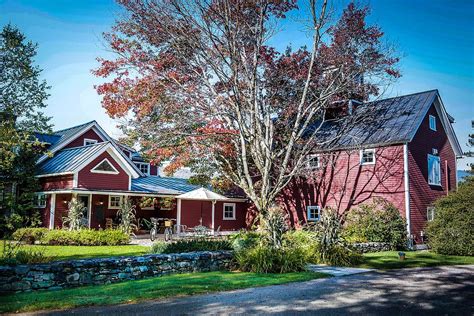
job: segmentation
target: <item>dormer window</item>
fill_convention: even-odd
[[[429,128],[434,131],[438,130],[436,128],[436,117],[432,115],[429,115]]]
[[[97,143],[98,141],[94,139],[92,139],[84,138],[84,146],[92,145]]]
[[[110,162],[107,158],[103,160],[90,171],[93,173],[113,174],[118,174],[119,172]]]
[[[139,169],[141,172],[147,175],[151,174],[150,173],[150,164],[148,163],[135,163],[135,164]]]

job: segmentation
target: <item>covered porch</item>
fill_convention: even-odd
[[[136,192],[74,190],[46,192],[46,204],[43,210],[43,225],[51,229],[63,227],[63,217],[67,216],[70,201],[75,198],[82,202],[86,209],[84,213],[84,223],[86,227],[94,229],[105,229],[113,227],[119,224],[119,219],[117,215],[121,202],[125,198],[129,198],[136,209],[136,217],[140,229],[139,233],[146,233],[149,227],[150,218],[171,219],[176,226],[174,230],[204,226],[210,230],[233,231],[246,227],[246,216],[248,204],[244,199],[233,199],[224,197],[206,189],[201,188],[184,194],[159,194]]]

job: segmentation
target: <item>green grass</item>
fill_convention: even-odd
[[[278,274],[262,274],[238,272],[208,272],[206,273],[193,273],[172,275],[105,285],[81,287],[56,291],[49,291],[22,293],[5,296],[0,296],[0,313],[41,310],[46,309],[63,309],[89,305],[95,305],[129,303],[145,300],[177,296],[192,295],[220,291],[225,291],[244,288],[264,286],[311,280],[311,279],[327,277],[328,275],[320,273],[309,272]]]
[[[409,251],[405,251],[406,257],[404,261],[399,260],[398,251],[387,251],[385,252],[368,253],[363,255],[364,259],[362,264],[359,265],[359,267],[367,268],[384,269],[410,268],[413,267],[428,267],[444,265],[455,265],[474,264],[474,257],[442,255],[427,251],[417,251],[413,252]]]
[[[26,250],[30,249],[39,251],[40,250],[44,250],[44,255],[48,257],[48,261],[70,260],[75,259],[79,259],[103,257],[128,256],[141,255],[149,252],[149,247],[137,245],[104,246],[52,246],[30,245],[25,245],[21,248]],[[1,251],[3,251],[3,247],[1,247]]]

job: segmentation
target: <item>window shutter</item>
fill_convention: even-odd
[[[434,168],[433,164],[434,160],[433,161],[433,156],[429,155],[428,156],[428,183],[434,183]]]

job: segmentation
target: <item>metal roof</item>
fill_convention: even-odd
[[[66,149],[59,151],[51,158],[42,163],[38,167],[38,175],[61,173],[72,172],[90,158],[94,156],[108,145],[111,144],[108,142],[99,143],[90,145]]]
[[[35,131],[34,136],[39,142],[48,144],[53,145],[61,138],[61,135],[52,134],[40,133],[36,132]]]
[[[337,123],[328,123],[321,130],[318,137],[325,138],[330,142],[322,148],[324,149],[342,149],[344,148],[376,146],[410,142],[413,134],[417,130],[427,111],[438,95],[438,90],[431,90],[414,94],[396,97],[365,103],[357,107],[352,115],[348,115]],[[330,141],[332,137],[334,140]]]
[[[170,177],[150,176],[145,177],[138,178],[136,179],[132,179],[131,189],[132,191],[153,193],[172,194],[180,194],[190,192],[200,187],[188,183],[187,179],[175,178]]]

